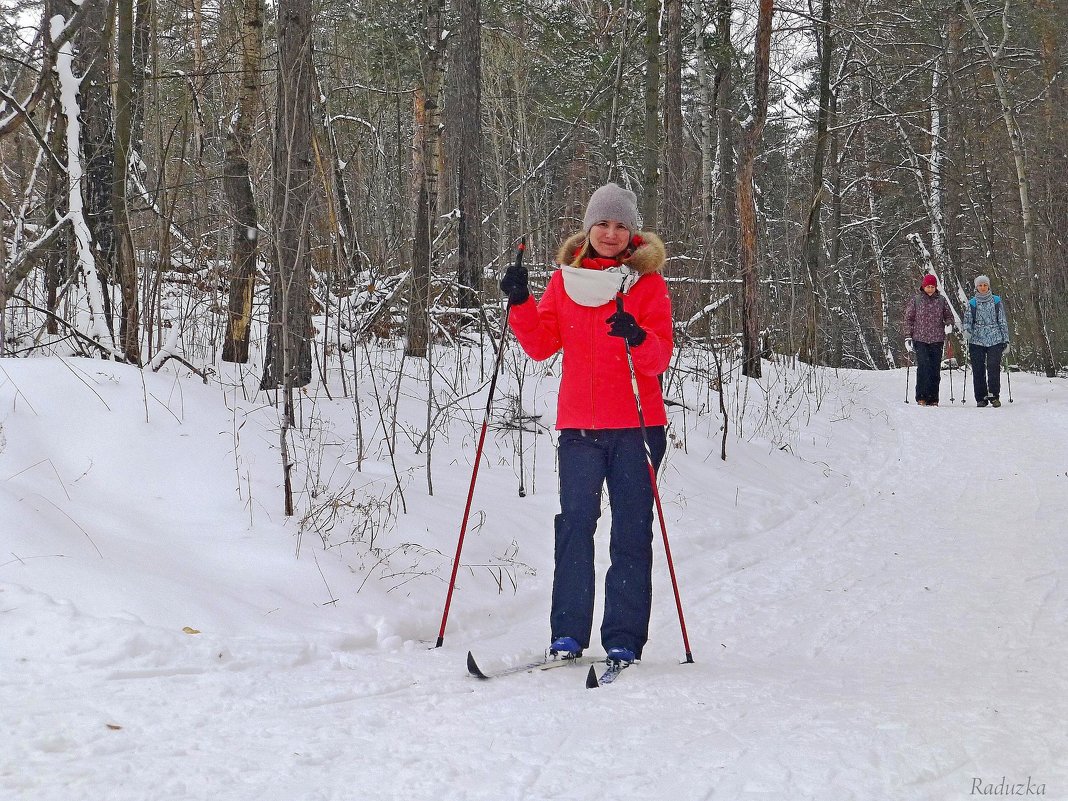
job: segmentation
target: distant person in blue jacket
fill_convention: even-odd
[[[1009,344],[1008,326],[1004,306],[1000,297],[991,292],[990,279],[985,275],[978,275],[974,281],[976,292],[970,300],[963,317],[965,340],[969,346],[969,354],[973,370],[974,395],[977,407],[1000,407],[1000,374],[1002,357]]]

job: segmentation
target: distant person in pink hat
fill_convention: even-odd
[[[921,281],[921,290],[910,299],[905,312],[905,346],[907,351],[915,354],[917,370],[916,391],[916,403],[921,406],[939,406],[940,371],[946,331],[951,329],[954,319],[949,303],[939,291],[937,278],[932,274],[926,274]]]

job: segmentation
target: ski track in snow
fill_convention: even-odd
[[[848,373],[787,452],[768,442],[729,440],[727,463],[718,460],[718,436],[689,435],[689,453],[671,452],[662,493],[695,663],[686,664],[657,530],[654,614],[645,659],[608,688],[585,690],[586,665],[478,682],[465,674],[464,657],[470,647],[486,671],[533,656],[545,641],[556,477],[548,437],[542,436],[535,493],[518,501],[507,440],[481,471],[476,505],[487,515],[465,549],[465,565],[483,564],[515,538],[536,574],[500,596],[484,569],[462,569],[444,648],[431,649],[445,588],[440,575],[405,585],[405,596],[370,586],[354,596],[364,577],[328,551],[294,560],[291,533],[264,512],[250,530],[248,504],[234,498],[231,439],[180,450],[195,426],[226,433],[228,417],[198,411],[199,395],[186,389],[183,424],[165,422],[156,409],[153,444],[127,452],[150,475],[162,452],[193,468],[155,480],[102,456],[142,403],[140,381],[112,377],[96,388],[115,412],[84,396],[79,417],[67,418],[43,398],[50,385],[76,386],[39,365],[7,364],[23,399],[0,379],[0,528],[0,799],[39,801],[251,800],[262,801],[588,799],[930,801],[972,797],[973,780],[1045,783],[1048,798],[1068,798],[1068,670],[1065,521],[1068,517],[1068,389],[1063,382],[1016,374],[1014,403],[997,410],[957,404],[928,410],[900,402],[900,373]],[[406,535],[451,555],[471,467],[459,436],[442,445],[434,499],[413,481]],[[87,450],[48,448],[54,426],[85,434]],[[270,464],[269,430],[243,435],[259,443],[242,457]],[[145,374],[150,389],[165,397],[168,378]],[[47,456],[52,470],[21,471]],[[24,444],[32,432],[43,450]]]

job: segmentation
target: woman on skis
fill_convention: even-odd
[[[563,362],[557,415],[561,513],[555,517],[555,564],[550,618],[551,652],[576,657],[590,645],[595,597],[594,536],[601,510],[602,489],[606,484],[611,512],[610,565],[605,580],[605,603],[600,638],[610,661],[631,662],[640,658],[647,640],[651,605],[653,493],[626,352],[630,348],[654,468],[658,468],[666,448],[666,412],[658,377],[668,369],[673,349],[672,308],[663,274],[665,246],[655,234],[640,231],[635,193],[611,183],[597,189],[588,201],[581,231],[567,238],[558,251],[556,269],[538,303],[531,299],[525,267],[512,265],[500,283],[509,298],[511,326],[523,350],[534,360],[545,360],[562,350]],[[616,311],[616,296],[623,297],[623,311]]]

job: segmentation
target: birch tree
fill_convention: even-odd
[[[113,337],[111,297],[107,289],[114,277],[115,233],[112,196],[115,165],[114,112],[110,82],[113,54],[110,44],[114,31],[114,16],[110,3],[97,2],[90,10],[76,37],[75,60],[72,66],[79,75],[78,100],[80,119],[79,147],[83,186],[79,187],[84,197],[82,212],[91,237],[91,248],[96,267],[94,277],[101,282],[100,298],[104,309],[104,323]]]
[[[1024,239],[1025,268],[1030,294],[1030,302],[1035,322],[1035,344],[1047,376],[1051,378],[1057,376],[1053,354],[1046,325],[1042,301],[1042,292],[1035,252],[1035,224],[1029,189],[1030,177],[1027,153],[1023,143],[1023,136],[1016,119],[1014,104],[1001,62],[1001,46],[996,51],[976,15],[971,0],[963,0],[963,5],[969,20],[980,40],[993,76],[1002,116],[1007,131],[1015,167]],[[1002,21],[1006,38],[1008,31],[1007,13],[1009,6],[1007,1],[1003,12]]]

